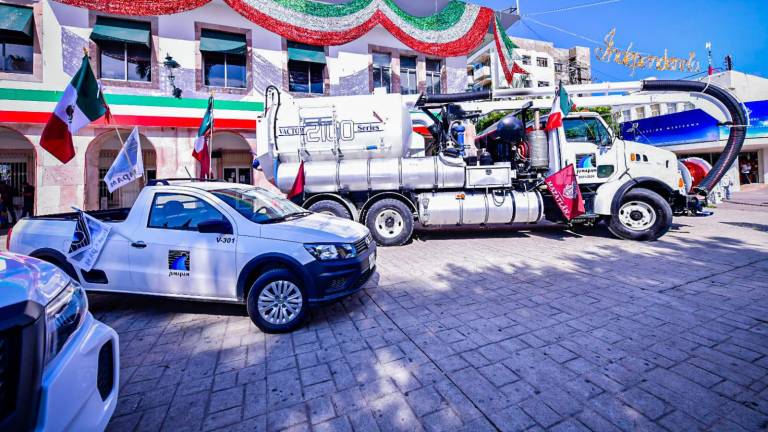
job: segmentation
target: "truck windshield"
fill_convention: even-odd
[[[611,143],[611,139],[610,135],[602,123],[597,118],[566,118],[562,121],[567,142],[587,142],[602,145],[607,145]]]
[[[243,189],[231,188],[226,189],[212,190],[211,193],[223,201],[247,219],[257,223],[271,223],[283,221],[292,218],[304,217],[311,213],[279,195],[262,188]]]

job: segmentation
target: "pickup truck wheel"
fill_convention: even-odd
[[[616,236],[623,239],[646,241],[652,241],[659,238],[670,230],[673,215],[670,204],[657,193],[647,189],[639,188],[628,191],[624,196],[616,214],[612,215],[609,224],[609,230]]]
[[[365,218],[365,224],[369,229],[377,244],[384,246],[398,246],[407,242],[412,236],[414,225],[413,215],[409,208],[401,201],[394,199],[384,199],[373,204],[367,212]]]
[[[311,205],[308,209],[310,211],[323,214],[326,214],[352,220],[352,216],[347,208],[339,202],[330,200],[321,200]]]
[[[268,271],[255,280],[249,292],[247,299],[247,308],[249,316],[256,326],[266,333],[280,333],[289,332],[300,326],[306,316],[307,304],[307,298],[299,278],[289,271],[284,269],[276,269]]]

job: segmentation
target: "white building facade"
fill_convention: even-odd
[[[558,48],[551,42],[523,38],[511,37],[512,41],[519,47],[514,52],[518,59],[518,64],[530,74],[523,77],[520,85],[524,87],[543,87],[554,86],[561,81],[566,84],[582,84],[591,83],[591,70],[590,49],[586,47],[575,46],[570,48]],[[475,89],[506,88],[510,87],[505,78],[503,70],[498,58],[496,44],[492,42],[483,46],[468,57],[467,62],[468,79],[471,87]]]
[[[444,57],[412,49],[379,24],[356,39],[338,46],[306,45],[271,32],[234,10],[223,0],[189,0],[201,6],[183,12],[156,16],[117,15],[46,0],[0,0],[0,13],[19,14],[0,33],[0,55],[4,56],[0,73],[0,177],[17,189],[17,207],[25,182],[35,187],[35,213],[44,214],[69,210],[70,205],[88,209],[129,206],[133,201],[142,183],[108,194],[102,179],[131,128],[139,126],[147,178],[165,178],[197,176],[199,167],[191,152],[209,95],[215,98],[215,130],[213,136],[213,169],[217,178],[257,184],[261,181],[251,167],[252,155],[256,150],[256,117],[262,112],[265,87],[273,85],[297,97],[366,94],[382,86],[387,92],[418,93],[459,92],[467,88],[466,55]],[[113,122],[96,121],[73,136],[76,158],[64,165],[40,147],[40,134],[62,92],[78,69],[85,49],[113,114]],[[400,0],[395,3],[414,17],[430,16],[456,4],[449,0],[414,2]],[[180,99],[173,95],[180,90]]]
[[[660,95],[656,103],[637,105],[617,105],[613,107],[613,114],[621,123],[622,134],[627,138],[663,147],[676,153],[681,157],[700,157],[712,164],[719,158],[728,136],[727,126],[719,125],[718,109],[705,99],[694,99],[683,101],[675,99],[668,95]],[[729,90],[745,105],[749,118],[749,126],[744,144],[738,160],[731,169],[731,176],[736,184],[768,183],[768,79],[729,70],[698,79]]]

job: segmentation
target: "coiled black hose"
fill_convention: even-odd
[[[706,197],[719,182],[738,157],[743,145],[746,136],[747,122],[747,115],[741,103],[729,92],[719,87],[705,82],[678,80],[650,80],[643,82],[642,90],[656,92],[667,91],[690,92],[702,93],[717,99],[728,111],[730,118],[725,124],[730,126],[729,137],[720,157],[708,174],[695,188],[696,192]]]

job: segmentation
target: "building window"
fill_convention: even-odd
[[[325,68],[326,68],[324,47],[309,45],[291,41],[288,41],[288,67],[289,91],[299,93],[320,94],[324,93]]]
[[[677,104],[675,103],[667,103],[667,113],[669,114],[676,113],[677,111]]]
[[[427,94],[439,94],[442,92],[441,83],[441,69],[442,63],[440,60],[432,59],[426,59],[426,82],[425,80]]]
[[[531,88],[532,86],[532,81],[529,79],[528,78],[524,78],[522,82],[524,88]]]
[[[106,79],[126,81],[150,82],[152,65],[150,42],[150,24],[146,22],[133,21],[104,17],[98,17],[90,37],[99,47],[100,77]]]
[[[202,29],[200,40],[200,48],[202,59],[204,85],[215,87],[244,88],[247,86],[247,75],[246,62],[247,44],[245,35]]]
[[[627,109],[622,111],[622,115],[623,121],[630,121],[631,119],[631,111]]]
[[[0,24],[0,55],[2,59],[0,63],[0,72],[24,74],[32,74],[34,61],[33,11],[31,8],[0,4]]]
[[[379,53],[376,52],[372,53],[373,73],[373,88],[384,88],[387,93],[391,93],[392,88],[391,84],[392,80],[391,61],[391,55],[386,53]]]
[[[540,67],[548,67],[548,60],[547,58],[537,57],[536,62],[537,60],[537,66]]]
[[[401,94],[415,94],[418,92],[416,67],[417,61],[416,57],[406,56],[401,56],[400,61],[400,72]]]
[[[555,62],[554,65],[555,72],[559,73],[563,72],[563,63],[559,62]]]
[[[538,81],[537,86],[540,87],[549,87],[550,85],[551,84],[547,81]]]
[[[531,57],[528,55],[523,55],[522,58],[522,63],[525,65],[530,65],[531,63]]]
[[[695,105],[693,103],[687,102],[684,105],[684,110],[692,110],[696,109]]]
[[[637,119],[641,119],[645,118],[645,108],[644,106],[640,106],[635,108],[636,117]]]
[[[654,116],[659,116],[661,113],[661,108],[659,104],[653,104],[650,106],[651,110],[651,116],[656,117]]]

